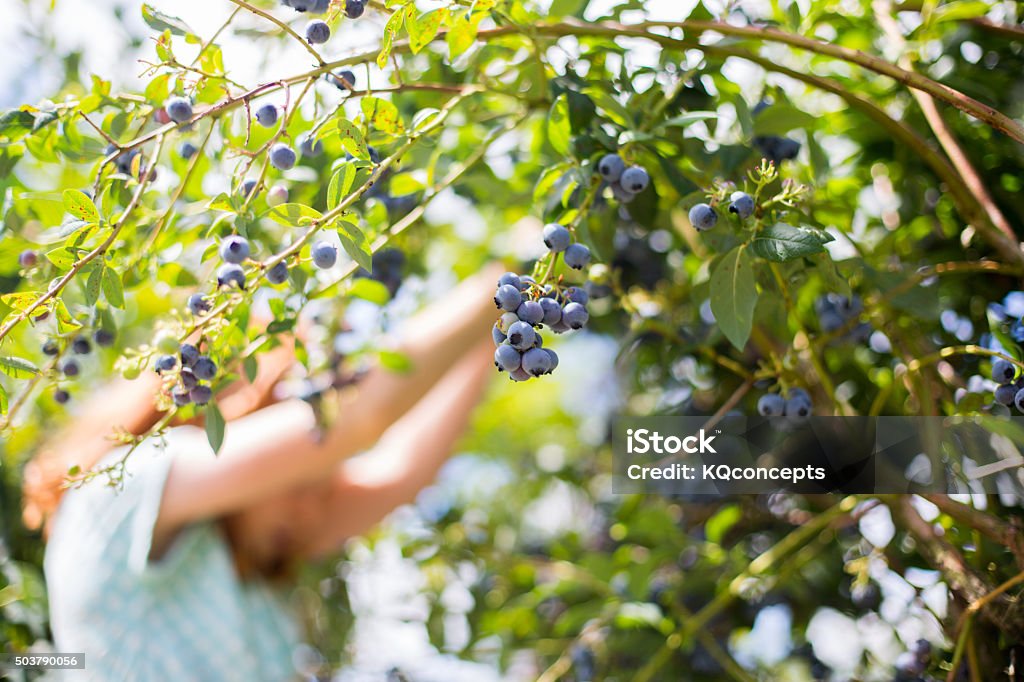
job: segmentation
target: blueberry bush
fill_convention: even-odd
[[[167,4],[132,6],[148,27],[138,89],[69,67],[59,93],[0,114],[0,456],[0,642],[19,651],[47,640],[41,539],[19,521],[20,466],[84,398],[110,378],[159,373],[161,420],[141,437],[112,429],[111,438],[132,446],[182,420],[201,418],[215,450],[224,436],[217,393],[310,319],[294,346],[306,377],[290,390],[315,404],[373,360],[401,372],[406,360],[351,329],[352,309],[408,307],[496,257],[510,269],[495,285],[494,363],[502,376],[466,440],[479,489],[442,482],[441,493],[351,550],[365,557],[395,541],[419,580],[420,621],[435,650],[528,680],[1024,680],[1024,541],[1018,496],[772,496],[717,499],[610,495],[609,415],[883,415],[1002,415],[1024,411],[1023,293],[1024,30],[1015,3],[991,0],[726,3],[544,0],[218,0],[233,9],[216,32],[198,33]],[[348,555],[307,569],[301,590],[316,674],[326,675],[359,659],[350,636],[355,626],[346,579],[356,560]],[[238,37],[305,59],[305,69],[237,83],[222,49]],[[70,486],[99,479],[116,485],[122,470],[68,471]],[[376,43],[361,51],[347,38],[358,26]],[[416,670],[395,668],[387,679],[417,679]],[[1019,461],[996,474],[1020,481]]]

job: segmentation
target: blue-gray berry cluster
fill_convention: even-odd
[[[779,393],[767,393],[760,398],[757,405],[758,413],[764,417],[784,417],[794,420],[801,421],[811,417],[813,410],[813,405],[810,395],[806,390],[797,387],[789,390],[785,397]]]
[[[848,297],[833,293],[829,293],[818,297],[815,301],[814,307],[822,332],[831,333],[846,328],[850,329],[841,337],[846,340],[861,343],[866,342],[873,332],[871,325],[865,322],[855,323],[863,312],[863,303],[859,296],[855,295]]]
[[[217,376],[218,366],[209,356],[203,355],[197,346],[189,343],[181,343],[176,353],[163,355],[157,358],[155,365],[157,373],[169,374],[177,370],[177,375],[170,391],[171,397],[176,406],[181,407],[191,404],[201,406],[207,404],[213,397],[212,387],[208,384]]]
[[[621,203],[630,203],[650,185],[650,176],[646,169],[638,165],[628,166],[619,154],[612,153],[606,155],[600,159],[597,165],[598,173],[611,190],[614,197]]]
[[[531,276],[521,276],[510,272],[500,277],[494,297],[495,304],[503,313],[492,329],[492,336],[496,346],[494,361],[499,371],[506,371],[514,381],[522,381],[552,373],[558,365],[558,356],[553,350],[543,347],[543,338],[538,330],[546,326],[557,334],[586,327],[589,317],[586,305],[590,301],[587,294],[580,286],[557,289],[551,285],[541,286]]]

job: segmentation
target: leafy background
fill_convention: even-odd
[[[992,353],[1018,358],[1010,310],[1023,263],[1013,237],[1022,231],[1021,144],[983,122],[939,101],[939,124],[911,89],[849,61],[748,33],[705,33],[694,27],[661,30],[642,21],[720,21],[820,40],[910,68],[1021,121],[1023,28],[1011,2],[811,2],[715,3],[481,0],[474,3],[379,3],[360,22],[335,21],[326,61],[358,56],[357,87],[392,88],[369,106],[318,79],[287,128],[294,139],[321,120],[326,153],[285,176],[295,202],[323,213],[370,175],[365,140],[391,155],[428,115],[463,92],[449,119],[409,149],[390,181],[391,196],[432,197],[422,216],[389,240],[410,255],[405,284],[391,303],[372,285],[298,276],[292,286],[326,295],[302,303],[326,317],[356,326],[355,352],[402,364],[374,348],[378,332],[495,255],[517,262],[535,258],[543,221],[576,217],[591,185],[594,160],[617,145],[652,172],[653,186],[628,206],[598,195],[577,228],[603,264],[589,273],[596,292],[590,331],[559,343],[563,364],[554,376],[524,385],[496,384],[457,456],[421,500],[334,560],[308,569],[295,596],[313,646],[296,657],[307,670],[348,679],[914,679],[895,670],[921,637],[933,644],[926,679],[1020,679],[1022,619],[1015,596],[1024,564],[1013,495],[912,498],[749,497],[719,500],[610,495],[609,416],[750,411],[771,381],[808,387],[820,414],[945,414],[990,411]],[[138,177],[101,175],[97,204],[61,190],[94,188],[106,141],[80,117],[83,113],[123,144],[161,129],[150,118],[169,92],[197,79],[183,69],[234,8],[227,2],[103,3],[3,0],[3,69],[0,180],[4,190],[0,277],[4,293],[38,291],[76,262],[55,230],[68,210],[102,219],[83,239],[99,239],[139,187]],[[145,363],[154,326],[180,330],[183,298],[210,282],[213,236],[234,228],[257,239],[264,259],[293,237],[295,219],[267,220],[236,199],[242,149],[257,150],[271,133],[247,128],[237,110],[186,135],[213,140],[192,169],[173,152],[183,133],[168,133],[154,179],[99,267],[70,282],[46,325],[21,324],[3,339],[3,391],[19,410],[4,423],[0,496],[0,632],[6,649],[47,646],[41,539],[19,523],[20,465],[70,409],[54,405],[41,336],[99,324],[117,328],[117,345],[94,358],[71,390],[76,403],[114,374]],[[298,74],[289,95],[300,93],[311,55],[274,25],[243,10],[198,62],[197,109],[247,88]],[[685,217],[690,206],[745,182],[762,157],[755,139],[773,134],[798,140],[801,154],[763,184],[767,207],[752,232],[723,214],[715,231],[698,235]],[[358,260],[410,210],[360,195],[351,221],[337,226],[347,254]],[[813,304],[825,292],[862,296],[869,341],[822,332]],[[252,313],[272,315],[280,332],[296,324],[297,306],[263,294],[254,301],[229,299],[224,319],[240,329]],[[240,359],[257,339],[224,327],[212,330],[220,358]],[[23,273],[16,256],[49,240],[53,255],[39,272]],[[800,247],[740,245],[770,238],[784,224],[800,230]],[[486,153],[435,198],[429,188],[486,145]],[[391,17],[403,17],[393,58],[376,59]],[[3,298],[6,324],[32,297]],[[300,357],[313,372],[325,361],[312,346]],[[256,5],[301,27],[290,12],[264,1]],[[976,175],[952,163],[958,148]],[[186,175],[185,190],[170,210],[168,201]]]

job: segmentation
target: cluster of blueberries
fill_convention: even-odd
[[[1024,412],[1024,374],[1017,380],[1016,375],[1016,368],[1014,364],[1002,358],[996,358],[991,365],[992,378],[999,384],[994,392],[994,398],[997,403],[1006,406],[1015,406],[1019,411]]]
[[[244,290],[246,285],[246,276],[242,264],[249,259],[251,248],[247,239],[238,235],[230,235],[221,240],[219,248],[219,255],[224,262],[217,271],[217,282],[219,288],[236,288]],[[311,259],[315,267],[328,270],[336,264],[338,256],[337,247],[326,240],[322,240],[313,244],[310,250]],[[282,259],[265,272],[267,281],[274,285],[284,284],[288,277],[288,266]],[[209,301],[201,294],[194,294],[189,298],[188,307],[197,316],[209,311]]]
[[[800,421],[806,419],[812,415],[813,409],[811,398],[807,391],[798,387],[790,389],[785,397],[778,393],[767,393],[760,398],[757,405],[758,413],[764,417],[783,417]]]
[[[698,203],[691,208],[688,214],[689,220],[693,227],[700,232],[706,231],[715,227],[718,221],[718,214],[712,206],[706,203]],[[754,198],[748,193],[741,191],[731,193],[728,211],[738,216],[741,220],[745,220],[754,214],[756,207]]]
[[[603,180],[610,188],[615,199],[621,203],[630,203],[650,185],[650,177],[646,169],[638,165],[634,165],[627,168],[625,162],[619,154],[612,153],[606,155],[600,159],[597,168],[599,174]]]
[[[829,293],[818,297],[815,301],[814,308],[822,331],[826,333],[835,332],[848,326],[860,316],[863,311],[863,303],[859,296],[855,295],[849,298],[835,293]],[[854,325],[844,336],[846,339],[857,342],[865,342],[871,336],[872,328],[869,323],[864,322]]]
[[[322,14],[326,13],[330,6],[332,0],[282,0],[282,4],[292,8],[299,12],[308,12],[312,14]],[[345,0],[344,5],[344,13],[348,18],[353,19],[360,17],[365,11],[367,0]]]
[[[513,380],[522,381],[552,373],[558,364],[558,357],[554,350],[543,348],[543,340],[537,329],[546,325],[555,333],[582,329],[590,319],[587,305],[590,296],[582,287],[557,288],[549,284],[541,286],[532,277],[508,272],[499,279],[494,297],[495,306],[503,313],[492,329],[493,339],[497,347],[493,358],[499,371],[507,371]],[[553,258],[561,253],[567,265],[579,271],[590,263],[590,250],[585,246],[573,241],[571,232],[563,225],[552,223],[543,228],[543,241]]]
[[[158,374],[163,375],[178,371],[176,384],[170,393],[174,403],[178,408],[193,403],[200,406],[207,404],[212,399],[212,389],[210,385],[202,382],[211,382],[216,376],[218,368],[211,358],[201,354],[197,346],[189,343],[179,343],[173,334],[165,333],[160,335],[156,341],[156,347],[162,354],[157,357],[154,363],[154,369]]]
[[[72,357],[63,359],[57,367],[63,376],[70,379],[78,376],[81,372],[81,366],[77,358]],[[69,348],[74,355],[82,356],[90,354],[92,350],[92,343],[83,335],[77,335],[70,341]],[[113,332],[102,327],[95,330],[92,335],[93,342],[97,345],[104,347],[111,346],[115,340],[115,336]],[[43,354],[54,358],[62,352],[58,339],[50,338],[43,343],[42,348]],[[59,404],[66,404],[70,399],[70,394],[66,389],[58,388],[54,391],[53,398]]]

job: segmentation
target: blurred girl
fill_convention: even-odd
[[[171,428],[163,438],[148,438],[127,460],[123,487],[104,486],[103,476],[68,490],[66,475],[73,464],[84,470],[118,461],[125,449],[111,449],[110,435],[115,426],[137,435],[145,432],[161,417],[152,405],[157,379],[118,382],[89,403],[70,427],[31,462],[25,474],[25,520],[29,527],[46,527],[48,539],[45,567],[56,650],[85,653],[85,670],[72,672],[71,679],[118,680],[287,680],[295,677],[291,653],[300,640],[296,621],[284,600],[296,565],[339,550],[347,538],[364,533],[397,506],[413,501],[419,490],[430,483],[464,429],[492,370],[489,327],[494,317],[490,290],[500,271],[492,268],[456,287],[452,293],[408,322],[395,348],[410,359],[411,370],[400,374],[373,367],[358,384],[339,393],[337,415],[329,429],[318,434],[309,405],[295,399],[274,403],[273,386],[293,362],[290,348],[281,347],[264,356],[254,383],[237,382],[217,398],[228,424],[224,444],[215,456],[200,428],[188,425]]]

